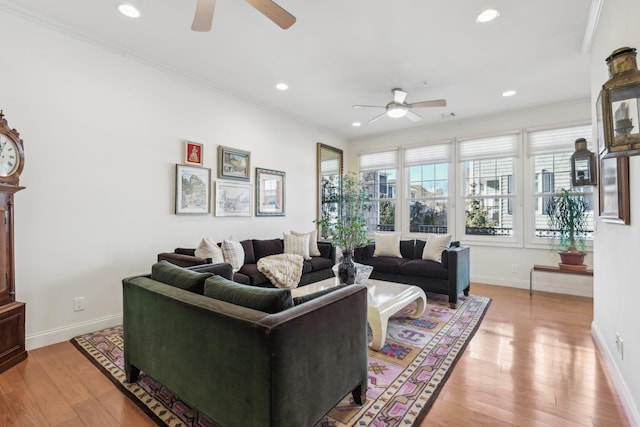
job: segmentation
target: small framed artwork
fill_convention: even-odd
[[[215,216],[252,216],[252,185],[249,183],[242,183],[238,182],[217,180],[215,188]]]
[[[600,219],[605,222],[621,224],[630,224],[630,204],[629,181],[629,157],[619,157],[617,158],[601,158],[600,163]]]
[[[250,152],[231,148],[222,146],[219,146],[218,153],[218,178],[244,180],[248,181],[250,178]]]
[[[176,191],[175,195],[176,199],[175,214],[210,214],[210,195],[211,173],[211,169],[178,164],[176,167]]]
[[[185,151],[184,152],[184,163],[199,166],[203,166],[203,145],[195,142],[185,141],[184,144]]]
[[[285,172],[259,168],[256,168],[256,216],[285,216]]]

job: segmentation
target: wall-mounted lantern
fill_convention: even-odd
[[[597,185],[596,176],[596,167],[595,154],[587,149],[587,141],[583,138],[578,138],[575,142],[575,151],[571,157],[571,168],[572,186],[593,186]]]

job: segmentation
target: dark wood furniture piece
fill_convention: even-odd
[[[17,131],[9,128],[1,110],[0,113],[0,223],[5,225],[0,231],[0,373],[27,358],[27,353],[25,345],[25,304],[15,300],[14,234],[14,194],[24,188],[19,185],[19,177],[24,165],[23,143]]]
[[[593,276],[593,270],[590,269],[580,270],[562,269],[557,266],[535,265],[530,269],[530,295],[532,295],[532,282],[533,272],[536,271],[552,273],[557,273],[568,274],[589,276]]]

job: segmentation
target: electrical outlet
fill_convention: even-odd
[[[85,297],[78,297],[74,298],[74,311],[83,311],[85,308]]]
[[[511,273],[515,274],[516,273],[518,272],[518,265],[515,265],[515,264],[511,266]]]

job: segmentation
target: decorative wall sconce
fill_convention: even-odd
[[[597,185],[596,174],[596,167],[595,154],[587,149],[587,142],[584,138],[580,138],[575,141],[575,151],[571,157],[571,167],[572,185],[573,187],[582,186],[593,186]]]
[[[640,72],[637,68],[635,48],[625,47],[616,50],[606,59],[609,69],[610,79],[604,83],[600,96],[598,108],[601,108],[601,118],[599,113],[598,127],[602,126],[599,144],[600,156],[604,158],[625,156],[640,155]]]

